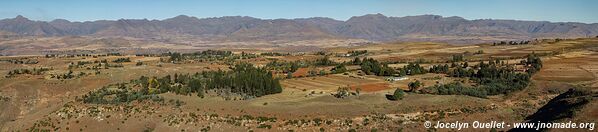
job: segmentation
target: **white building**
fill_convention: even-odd
[[[406,80],[409,78],[407,77],[390,77],[385,80],[393,82],[391,81],[397,81]]]

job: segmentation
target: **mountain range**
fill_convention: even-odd
[[[355,16],[345,21],[322,17],[287,19],[264,19],[242,16],[231,16],[208,18],[199,18],[182,15],[163,20],[129,19],[89,21],[83,22],[73,22],[62,19],[58,19],[51,21],[34,21],[19,15],[14,18],[0,20],[0,34],[9,34],[13,36],[87,36],[110,37],[157,38],[171,38],[179,36],[188,36],[210,40],[243,41],[262,40],[266,41],[285,40],[306,40],[335,38],[340,39],[347,38],[374,41],[439,41],[461,43],[475,43],[508,40],[526,40],[538,38],[558,38],[589,37],[598,35],[598,23],[591,24],[572,22],[523,21],[515,20],[495,20],[489,19],[469,20],[459,17],[446,17],[435,15],[426,15],[399,17],[390,17],[380,14],[370,14],[361,16]]]

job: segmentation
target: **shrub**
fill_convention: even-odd
[[[398,88],[397,88],[392,95],[386,95],[386,98],[390,100],[402,100],[404,97],[405,92],[402,89]]]

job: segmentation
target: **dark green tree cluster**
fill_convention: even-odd
[[[344,65],[344,63],[338,63],[330,60],[328,57],[323,57],[312,61],[302,61],[300,60],[287,62],[285,61],[281,61],[275,60],[270,62],[266,64],[266,69],[270,70],[274,70],[281,71],[285,73],[291,73],[291,74],[297,70],[297,69],[302,68],[314,66],[314,67],[321,66],[339,66],[342,64]],[[317,73],[321,71],[314,71],[312,75],[323,75]]]
[[[141,57],[139,56],[148,57],[157,57],[160,55],[158,54],[135,54],[135,56]]]
[[[142,76],[138,79],[129,81],[131,83],[122,84],[118,84],[119,90],[109,90],[109,88],[103,88],[95,92],[91,92],[82,99],[87,102],[99,102],[103,104],[105,96],[116,95],[119,100],[106,102],[127,102],[138,99],[152,97],[148,95],[154,95],[169,92],[184,95],[188,95],[195,94],[200,97],[203,97],[207,90],[224,91],[228,91],[240,95],[244,98],[260,97],[265,95],[278,93],[282,92],[282,87],[280,84],[279,79],[274,78],[270,72],[262,68],[257,68],[248,63],[241,63],[234,66],[231,71],[224,71],[220,70],[216,71],[204,71],[193,74],[174,74],[174,78],[169,75],[160,78],[154,77],[148,77]],[[136,86],[140,87],[139,90],[133,90],[129,87],[134,87]]]
[[[243,52],[239,55],[235,55],[230,51],[214,50],[205,50],[207,51],[203,51],[192,53],[187,53],[169,52],[162,55],[163,56],[167,56],[169,57],[167,61],[172,62],[177,62],[185,60],[189,60],[210,61],[220,60],[235,59],[254,58],[258,56],[256,55]]]
[[[328,56],[324,56],[326,57],[320,58],[318,59],[313,62],[314,65],[317,66],[332,66],[337,64],[337,63],[329,59]]]
[[[474,75],[475,73],[475,71],[471,68],[464,67],[466,68],[459,66],[457,66],[457,67],[453,69],[453,70],[448,73],[449,76],[456,77],[470,77]]]
[[[247,63],[236,64],[232,71],[204,71],[193,75],[183,74],[175,74],[173,82],[168,81],[169,76],[157,80],[160,86],[160,92],[174,92],[180,94],[191,94],[189,93],[200,92],[197,94],[203,94],[204,90],[217,89],[222,89],[229,90],[234,93],[256,97],[260,97],[260,96],[282,92],[282,88],[278,80],[272,76],[272,73],[262,68],[256,68],[252,65]],[[147,86],[151,86],[150,81]],[[143,80],[142,84],[146,82]]]
[[[474,53],[475,54],[484,54],[484,51],[483,50],[479,50]]]
[[[408,65],[402,66],[404,67],[398,70],[400,70],[399,72],[401,76],[410,75],[414,75],[423,74],[427,73],[426,69],[422,67],[421,67],[419,63],[408,63]]]
[[[343,73],[347,71],[346,66],[343,64],[338,64],[338,65],[334,67],[331,71],[333,71],[331,72],[335,74],[339,73]]]
[[[290,73],[294,72],[299,68],[303,67],[307,67],[308,66],[304,63],[300,61],[293,61],[289,62],[274,60],[275,61],[270,61],[270,62],[266,64],[266,68],[270,70],[275,70],[282,71],[285,73]]]
[[[68,65],[68,69],[79,68],[85,67],[83,66],[87,64],[92,64],[92,62],[90,61],[77,61],[77,63],[72,62]]]
[[[169,56],[169,61],[176,61],[174,62],[178,61],[182,61],[184,59],[181,53],[174,52],[171,52],[167,53],[167,56]]]
[[[137,100],[143,100],[150,99],[153,101],[164,101],[164,99],[157,95],[153,94],[145,94],[140,91],[136,91],[129,88],[127,88],[126,84],[122,83],[120,84],[112,84],[101,88],[95,91],[91,91],[84,95],[80,98],[77,98],[78,101],[83,101],[84,103],[101,104],[113,104],[126,103],[131,102]]]
[[[115,53],[107,53],[106,56],[122,56],[122,54],[117,52],[113,52]]]
[[[402,100],[404,97],[405,93],[402,89],[398,88],[392,93],[394,94],[387,94],[386,97],[388,100]]]
[[[81,65],[92,64],[92,62],[90,61],[77,61],[77,64],[75,65],[83,66]]]
[[[369,75],[386,76],[390,76],[396,73],[396,71],[388,66],[387,64],[382,64],[376,60],[372,58],[363,58],[360,65],[362,71]]]
[[[329,54],[325,51],[319,51],[314,54],[316,55],[325,55]]]
[[[211,56],[230,56],[234,54],[230,51],[216,50],[207,50],[205,51],[197,52],[192,55],[196,55]]]
[[[523,45],[528,44],[532,41],[519,41],[521,42],[513,41],[507,41],[509,42],[505,41],[501,41],[499,42],[495,42],[494,41],[493,46],[508,45],[506,44],[511,45]]]
[[[533,53],[529,55],[528,55],[526,59],[521,62],[523,64],[525,64],[528,69],[527,71],[529,74],[533,74],[538,71],[542,68],[542,62],[539,56],[534,53]]]
[[[131,62],[130,58],[126,57],[128,58],[119,58],[115,60],[111,61],[113,62],[118,63],[128,62]]]
[[[101,68],[105,69],[109,69],[109,67],[120,68],[118,67],[123,67],[125,66],[119,63],[113,64],[106,62],[108,61],[102,60],[101,63],[96,63],[98,64],[94,66],[90,69],[96,70]]]
[[[36,64],[40,62],[35,59],[8,59],[6,60],[0,60],[0,62],[3,61],[9,62],[15,64]]]
[[[362,62],[360,58],[357,57],[355,58],[354,59],[351,63],[354,65],[360,65]]]
[[[423,85],[419,80],[415,80],[417,81],[411,82],[409,83],[408,86],[410,90],[410,92],[415,92],[420,87]]]
[[[55,75],[54,76],[52,73],[51,78],[62,79],[71,79],[76,77],[70,69],[68,72],[63,74]]]
[[[290,55],[290,53],[286,53],[272,52],[263,52],[265,53],[260,53],[260,55],[265,56],[286,56]]]
[[[456,55],[452,55],[452,57],[451,61],[454,62],[459,62],[464,61],[464,54],[454,54]]]
[[[13,75],[24,74],[37,75],[41,75],[45,72],[51,70],[48,68],[41,67],[43,68],[34,68],[30,70],[31,69],[17,69],[9,71],[5,77],[8,78],[15,76]]]
[[[357,56],[365,54],[369,51],[366,50],[357,50],[353,51],[350,51],[348,52],[349,56]]]
[[[449,68],[448,64],[443,64],[445,65],[434,65],[430,68],[429,69],[428,71],[431,73],[441,73],[448,74],[449,72]]]
[[[234,93],[243,94],[251,96],[260,97],[260,96],[282,92],[282,88],[279,82],[279,80],[273,77],[272,73],[262,68],[254,68],[251,64],[247,63],[236,64],[232,71],[225,72],[221,71],[211,72],[203,72],[202,75],[206,78],[210,78],[205,81],[207,89],[230,89]]]
[[[430,93],[442,95],[466,95],[476,97],[484,98],[488,95],[485,89],[477,87],[470,87],[464,86],[460,83],[459,82],[455,82],[453,83],[441,85],[437,85],[423,89],[429,93]]]

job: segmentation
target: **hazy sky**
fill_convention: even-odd
[[[213,0],[209,1],[197,0],[1,0],[0,5],[0,19],[13,18],[18,15],[22,15],[33,20],[42,20],[47,21],[59,18],[75,21],[85,21],[105,19],[114,20],[122,18],[141,19],[162,19],[169,18],[179,15],[185,15],[194,16],[199,18],[227,16],[248,16],[267,19],[284,18],[328,17],[340,20],[345,20],[353,16],[368,14],[381,13],[387,16],[407,16],[429,14],[448,16],[459,16],[469,19],[502,19],[537,20],[559,22],[573,22],[598,23],[598,0]]]

